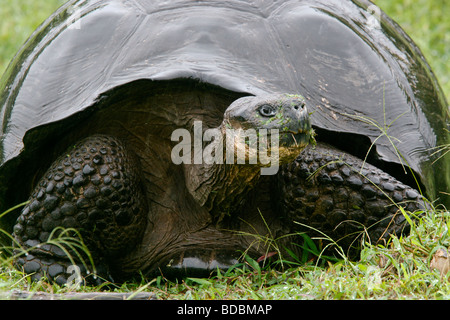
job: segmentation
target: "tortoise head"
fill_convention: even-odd
[[[288,94],[274,94],[271,95],[244,97],[237,100],[231,104],[225,112],[222,128],[227,136],[226,144],[227,150],[234,148],[237,152],[237,163],[245,162],[257,164],[273,167],[291,161],[314,139],[309,116],[304,98],[300,95]],[[265,154],[268,158],[270,153],[270,160],[265,159]],[[239,154],[246,155],[240,158]]]
[[[196,161],[194,152],[194,162],[186,165],[184,170],[186,187],[197,202],[208,209],[215,221],[220,221],[226,212],[233,212],[245,197],[249,190],[253,188],[261,175],[273,175],[278,172],[280,165],[293,161],[308,144],[314,140],[309,115],[305,105],[305,100],[301,95],[279,94],[258,96],[250,96],[237,99],[225,110],[223,121],[219,127],[207,129],[204,133],[203,140],[206,144],[203,151],[203,161]],[[201,133],[202,129],[197,121],[197,131]],[[196,130],[196,122],[194,122],[194,137]]]

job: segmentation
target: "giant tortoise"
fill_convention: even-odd
[[[37,279],[44,275],[61,284],[68,280],[77,265],[83,276],[93,273],[84,255],[50,241],[62,234],[79,235],[89,250],[98,275],[118,281],[139,274],[150,275],[160,272],[192,275],[232,266],[244,252],[255,259],[268,256],[276,239],[278,253],[299,253],[303,232],[317,230],[349,248],[360,240],[377,242],[408,228],[400,207],[412,211],[426,209],[430,200],[448,204],[449,171],[449,160],[435,152],[438,146],[449,143],[447,103],[433,74],[418,48],[396,23],[366,0],[253,0],[202,1],[180,0],[73,0],[62,6],[32,34],[10,65],[1,81],[0,207],[2,211],[29,200],[20,213],[4,215],[2,226],[12,232],[17,266]]]

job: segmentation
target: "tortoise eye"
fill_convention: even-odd
[[[266,105],[262,105],[258,110],[261,115],[265,117],[272,117],[276,115],[276,111],[277,111],[275,107],[271,106],[272,105],[264,104]]]

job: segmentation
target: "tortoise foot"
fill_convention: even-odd
[[[190,249],[182,252],[178,255],[166,258],[154,275],[158,274],[162,274],[169,279],[175,279],[182,278],[187,276],[192,277],[208,277],[218,271],[225,272],[230,268],[240,262],[239,261],[240,255],[237,251],[213,249]]]
[[[80,262],[70,261],[62,250],[56,246],[47,244],[41,246],[30,248],[27,254],[20,255],[20,251],[15,250],[15,254],[19,257],[15,259],[15,267],[27,274],[29,274],[32,281],[38,281],[42,279],[46,279],[53,283],[61,285],[78,286],[89,284],[98,285],[107,280],[112,280],[109,276],[109,274],[105,268],[99,267],[93,270],[93,266]]]

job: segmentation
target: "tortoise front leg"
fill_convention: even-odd
[[[400,182],[390,175],[358,158],[327,145],[318,143],[316,147],[309,147],[300,154],[295,161],[281,168],[277,188],[279,209],[295,231],[308,231],[312,233],[312,229],[300,227],[295,221],[322,231],[345,248],[349,246],[358,236],[368,235],[372,243],[388,238],[390,234],[399,234],[409,226],[399,208],[401,206],[412,212],[424,208],[424,202],[418,191]]]
[[[75,230],[80,234],[96,265],[100,275],[106,276],[113,266],[112,259],[120,257],[132,250],[141,239],[146,226],[147,206],[138,168],[138,162],[119,140],[108,136],[97,135],[86,138],[55,161],[39,182],[18,219],[14,229],[16,253],[24,252],[18,248],[31,250],[28,254],[17,259],[15,263],[27,273],[33,273],[33,278],[38,279],[45,275],[59,283],[65,283],[74,273],[73,261],[80,269],[83,277],[92,272],[82,266],[80,257],[70,248],[47,243],[51,234],[57,235],[61,228]],[[72,258],[70,259],[63,248],[67,248]]]

